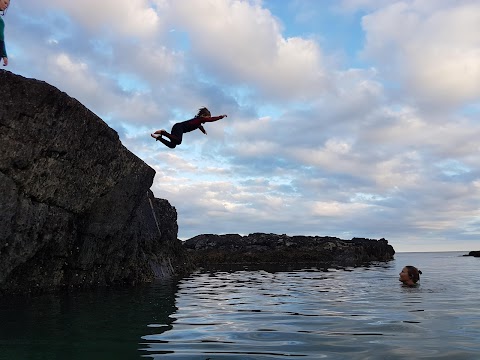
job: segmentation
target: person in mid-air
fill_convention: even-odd
[[[171,134],[164,130],[158,130],[154,132],[151,136],[162,143],[170,148],[174,148],[182,143],[183,134],[194,130],[199,129],[206,135],[207,133],[202,125],[207,122],[213,122],[222,119],[228,115],[219,115],[221,116],[212,117],[210,111],[206,107],[202,107],[204,108],[199,109],[198,114],[192,119],[174,124],[171,131]],[[169,139],[161,137],[164,136]]]
[[[2,18],[0,16],[0,63],[2,59],[3,61],[3,65],[6,66],[8,65],[8,58],[6,50],[4,35],[5,24]],[[0,11],[2,16],[3,16],[10,3],[10,0],[0,0]]]
[[[402,285],[411,286],[415,286],[420,279],[420,274],[422,274],[423,273],[414,266],[412,266],[408,265],[403,268],[401,273],[399,275],[399,280],[404,284]]]

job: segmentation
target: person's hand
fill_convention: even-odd
[[[227,115],[225,114],[223,114],[222,117],[223,118],[227,117]]]
[[[8,64],[8,58],[6,57],[1,58],[3,59],[3,64],[4,62],[3,66],[7,66]]]

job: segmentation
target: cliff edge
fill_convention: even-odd
[[[52,290],[63,287],[84,287],[143,282],[183,273],[189,265],[186,253],[177,237],[177,211],[166,200],[154,198],[150,189],[156,172],[123,146],[116,132],[97,116],[73,98],[44,82],[26,78],[0,70],[0,91],[2,97],[0,111],[0,293],[26,293],[38,290]]]

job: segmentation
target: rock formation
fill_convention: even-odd
[[[463,256],[467,256],[480,257],[480,251],[470,251],[469,254]]]
[[[0,111],[0,293],[18,292],[23,293],[67,287],[80,287],[142,282],[174,275],[183,272],[189,263],[177,235],[176,210],[165,200],[154,198],[150,188],[156,172],[121,144],[117,133],[98,117],[73,98],[44,82],[19,76],[2,70],[0,74],[0,91],[2,97]]]
[[[391,261],[395,252],[392,246],[384,239],[377,240],[371,239],[355,238],[351,240],[344,240],[333,237],[303,236],[292,236],[271,234],[255,233],[247,236],[242,236],[237,234],[217,235],[209,234],[199,235],[184,242],[184,246],[189,252],[193,262],[198,266],[208,267],[212,265],[227,264],[315,264],[321,266],[357,266],[376,261]]]

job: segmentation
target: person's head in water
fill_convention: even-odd
[[[413,266],[408,265],[403,268],[401,273],[399,275],[399,281],[400,281],[405,285],[412,286],[416,284],[420,279],[420,274],[422,274],[422,272],[415,267]]]
[[[0,0],[0,10],[2,13],[2,15],[4,15],[10,3],[10,0]]]
[[[211,117],[211,114],[209,110],[205,107],[201,108],[200,108],[196,116],[197,117]]]

